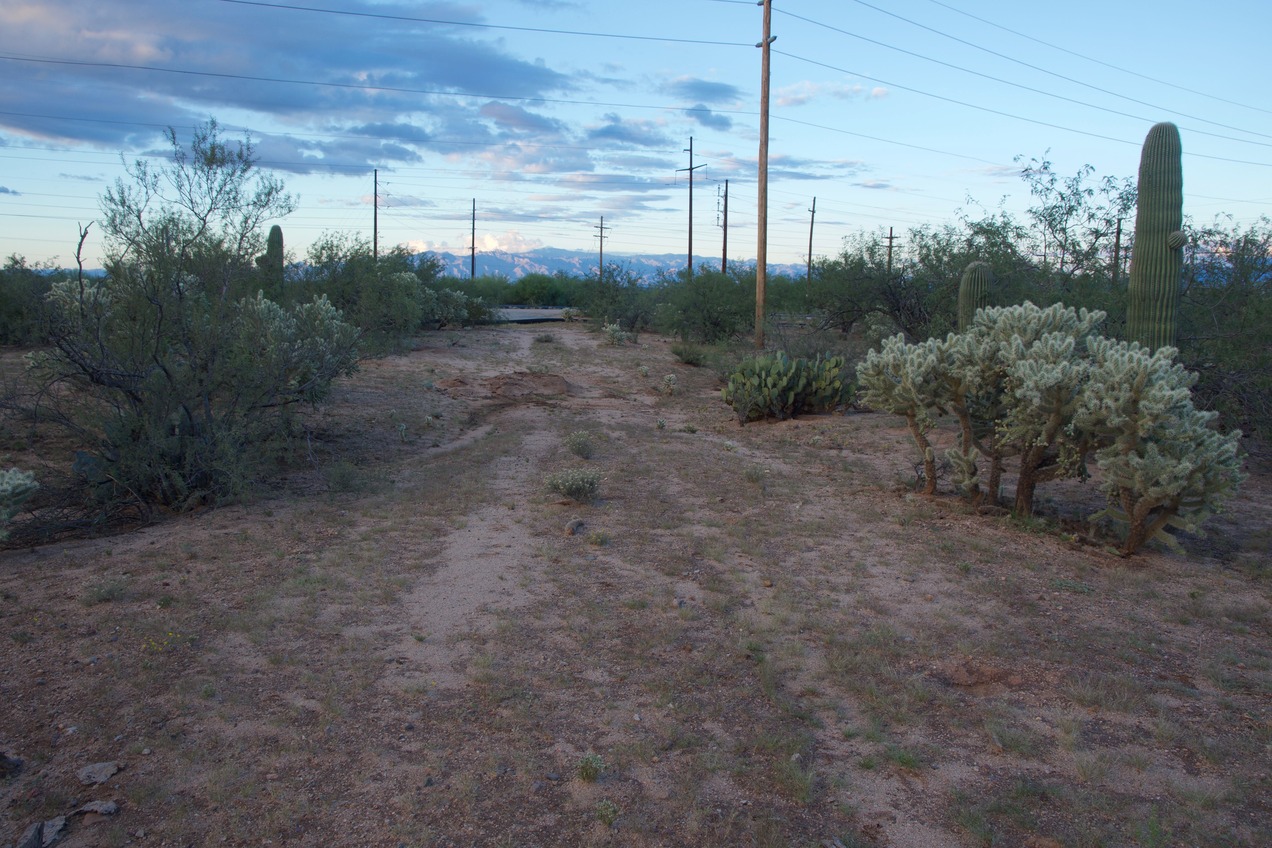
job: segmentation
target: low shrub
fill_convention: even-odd
[[[571,453],[583,459],[591,459],[595,452],[595,445],[592,439],[591,434],[585,431],[577,431],[568,435],[565,440],[566,446]]]
[[[0,471],[0,541],[6,539],[8,534],[5,527],[38,488],[32,473],[22,471],[16,468]]]
[[[600,477],[599,472],[585,469],[574,469],[550,474],[547,478],[545,484],[548,491],[568,497],[581,503],[589,503],[595,500],[599,494]]]

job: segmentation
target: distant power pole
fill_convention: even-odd
[[[722,225],[723,237],[721,272],[722,274],[727,273],[727,246],[728,224],[728,199],[729,181],[727,178],[724,183],[723,206],[723,221]]]
[[[888,243],[887,252],[887,277],[890,279],[892,275],[892,268],[893,244],[895,237],[893,234],[893,228],[889,227],[889,234],[886,239]]]
[[[816,199],[814,195],[810,211],[810,223],[809,244],[807,262],[807,284],[808,292],[811,296],[811,284],[813,253],[813,234],[815,217]]]
[[[374,169],[373,172],[373,242],[373,261],[378,262],[378,169]]]
[[[1120,282],[1121,272],[1121,261],[1122,219],[1119,217],[1116,223],[1116,227],[1111,272],[1112,282],[1115,289]]]
[[[612,228],[604,226],[604,217],[600,216],[600,224],[592,227],[598,231],[596,236],[599,240],[598,278],[598,282],[603,283],[604,268],[603,253],[604,240],[606,239],[606,231]]]
[[[472,203],[471,233],[470,242],[470,280],[475,279],[476,256],[475,245],[475,220],[476,202],[474,197]]]
[[[758,162],[758,199],[755,336],[756,347],[762,349],[764,345],[764,332],[767,265],[768,150],[769,146],[769,96],[771,43],[776,39],[771,35],[772,0],[760,0],[763,6],[763,28],[762,41],[755,46],[762,50],[761,75],[760,131]]]
[[[688,171],[689,177],[689,210],[688,233],[688,279],[692,281],[693,273],[693,175],[695,170],[705,165],[694,166],[693,161],[693,137],[689,138],[689,147],[683,151],[689,153],[689,167],[685,169],[678,169],[678,171]]]

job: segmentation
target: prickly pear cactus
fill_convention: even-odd
[[[812,362],[802,358],[792,359],[781,351],[748,359],[740,364],[722,391],[722,399],[732,406],[741,424],[769,417],[784,420],[800,413],[829,411],[848,400],[852,389],[844,374],[846,361],[841,357],[818,357]]]
[[[1129,340],[1137,341],[1151,351],[1175,343],[1183,251],[1186,237],[1182,229],[1182,148],[1178,129],[1173,123],[1163,122],[1152,127],[1143,146],[1138,178],[1138,201],[1128,296],[1127,333]]]
[[[958,302],[958,331],[963,333],[970,327],[976,310],[988,305],[989,288],[992,278],[992,271],[988,262],[976,261],[969,264],[964,271],[960,283]]]

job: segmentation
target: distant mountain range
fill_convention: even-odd
[[[549,248],[541,248],[521,253],[495,252],[479,252],[476,256],[476,275],[481,276],[502,276],[514,281],[532,273],[553,274],[559,271],[574,276],[595,273],[598,259],[597,253]],[[640,254],[607,254],[605,258],[607,266],[614,263],[630,269],[642,278],[653,279],[661,272],[672,273],[684,268],[686,259],[683,254],[646,255]],[[467,254],[460,255],[444,252],[429,251],[416,256],[433,256],[442,261],[447,276],[467,278],[471,271],[471,257]],[[803,276],[807,270],[804,264],[769,264],[769,275]],[[720,257],[695,257],[695,267],[704,264],[712,268],[719,268]],[[749,262],[737,261],[738,265],[753,265],[753,260]]]

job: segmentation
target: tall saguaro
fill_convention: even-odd
[[[763,6],[763,38],[756,46],[762,50],[761,76],[760,132],[758,162],[757,245],[755,334],[755,347],[763,349],[765,342],[764,333],[767,272],[767,223],[768,189],[769,107],[770,60],[771,44],[775,39],[771,34],[772,0],[760,0],[757,4]]]
[[[1127,335],[1129,340],[1139,342],[1150,350],[1174,345],[1177,331],[1177,309],[1180,293],[1183,252],[1187,237],[1182,228],[1183,181],[1181,160],[1182,150],[1179,130],[1174,123],[1164,122],[1152,126],[1143,146],[1138,177],[1137,211],[1128,290]]]

